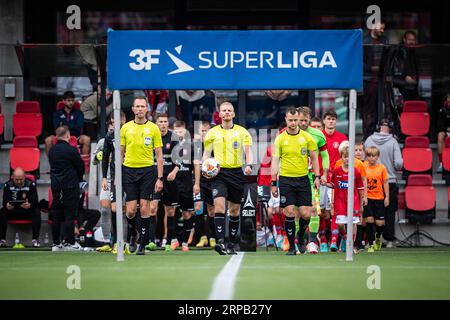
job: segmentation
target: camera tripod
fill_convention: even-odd
[[[270,218],[268,212],[268,201],[258,199],[257,203],[258,209],[259,214],[260,212],[261,218],[261,225],[264,229],[263,228],[264,231],[266,251],[268,251],[268,242],[267,244],[268,237],[266,231],[265,233],[265,228],[268,227],[274,241],[274,245],[276,249],[278,252],[278,248],[276,238],[273,232],[273,227],[270,221]]]

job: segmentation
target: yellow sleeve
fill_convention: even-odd
[[[125,124],[120,130],[120,144],[121,146],[125,146],[126,144],[126,134],[125,134],[127,126],[126,128]]]
[[[242,130],[243,132],[244,137],[243,140],[243,145],[246,146],[251,146],[252,144],[252,138],[250,134],[247,130],[243,128]]]
[[[162,142],[162,138],[160,130],[157,127],[154,131],[154,148],[157,148],[162,147],[163,143]]]
[[[276,137],[272,151],[272,156],[275,157],[280,158],[280,138],[281,140],[280,136],[282,135],[280,135]]]
[[[204,144],[204,146],[205,150],[209,151],[212,150],[213,147],[212,143],[213,145],[214,137],[212,131],[214,130],[212,129],[210,130],[209,130],[205,137]]]

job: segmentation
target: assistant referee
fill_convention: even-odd
[[[149,243],[150,227],[154,230],[156,223],[156,217],[150,217],[150,201],[154,192],[161,192],[163,185],[163,167],[162,140],[159,128],[153,123],[146,118],[147,106],[147,99],[143,96],[138,96],[133,100],[132,110],[135,115],[135,119],[124,124],[120,131],[120,141],[123,164],[122,170],[123,186],[126,198],[126,215],[129,220],[135,217],[137,209],[137,203],[139,200],[141,219],[141,232],[139,242],[139,246],[136,255],[145,255],[145,246]],[[157,169],[154,165],[154,158],[153,151],[156,155]]]
[[[244,128],[233,123],[233,118],[235,117],[234,106],[229,102],[223,102],[219,108],[219,115],[222,120],[222,124],[211,129],[207,134],[204,141],[205,148],[203,158],[205,160],[211,156],[211,151],[213,151],[215,159],[219,162],[221,168],[219,174],[211,180],[212,193],[214,200],[214,204],[215,218],[214,218],[217,242],[214,248],[220,255],[232,254],[236,254],[234,247],[236,243],[239,224],[240,205],[243,199],[244,194],[245,176],[251,174],[252,170],[252,150],[251,152],[252,139],[248,131]],[[225,245],[225,201],[229,200],[229,242],[227,248]],[[243,153],[245,153],[246,165],[243,173],[242,169],[243,163]]]
[[[287,125],[287,130],[280,134],[275,140],[273,149],[272,166],[272,193],[275,198],[277,195],[277,181],[278,171],[280,171],[279,177],[280,205],[284,209],[285,219],[285,228],[290,247],[286,255],[295,255],[295,216],[299,207],[301,217],[299,235],[300,240],[309,223],[310,215],[310,208],[312,205],[311,197],[312,199],[311,184],[308,175],[308,154],[311,160],[314,174],[313,184],[316,189],[320,188],[320,176],[318,158],[316,151],[317,145],[312,136],[299,128],[299,113],[295,107],[289,107],[286,112],[285,120]]]

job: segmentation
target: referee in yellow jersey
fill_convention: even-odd
[[[233,123],[233,118],[235,117],[234,106],[229,102],[223,102],[219,108],[219,115],[222,120],[222,124],[210,129],[204,140],[204,160],[210,157],[212,151],[221,168],[219,174],[211,180],[211,187],[214,200],[214,207],[215,217],[214,219],[217,242],[214,248],[220,255],[232,254],[236,254],[234,247],[237,240],[237,233],[239,226],[239,220],[240,206],[244,195],[245,175],[251,174],[252,170],[252,154],[251,150],[252,138],[246,129]],[[229,241],[228,246],[225,246],[225,201],[229,200]],[[243,173],[242,169],[244,153],[246,166]]]
[[[302,239],[308,225],[311,213],[310,209],[312,202],[311,184],[308,176],[308,154],[311,159],[314,174],[313,179],[314,187],[318,189],[320,186],[320,175],[316,143],[311,135],[305,131],[301,130],[299,126],[299,113],[295,107],[289,107],[286,112],[285,120],[287,125],[287,130],[277,136],[274,142],[272,164],[272,193],[276,198],[277,194],[277,178],[279,174],[280,206],[284,209],[285,219],[285,229],[290,245],[287,255],[295,255],[295,216],[299,207],[300,212],[300,226],[297,237]],[[305,250],[300,250],[300,252],[305,252]]]
[[[135,115],[135,119],[124,124],[120,131],[120,142],[123,165],[122,170],[122,175],[123,187],[126,199],[126,214],[128,222],[135,225],[137,206],[139,200],[141,219],[142,217],[139,245],[136,255],[145,255],[145,246],[149,243],[150,228],[155,229],[156,223],[156,215],[150,216],[151,211],[156,213],[156,210],[150,210],[150,201],[154,192],[161,192],[163,185],[163,167],[162,140],[159,128],[153,123],[146,118],[147,106],[147,99],[143,96],[139,96],[134,99],[133,103],[132,110]],[[154,165],[154,152],[156,156],[157,168]]]

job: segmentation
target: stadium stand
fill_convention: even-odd
[[[64,103],[63,101],[59,101],[56,106],[56,111],[59,111],[64,108]],[[76,101],[75,102],[73,108],[76,110],[80,110],[81,106],[80,102]]]
[[[10,152],[10,168],[11,172],[18,167],[20,167],[27,173],[31,173],[34,177],[39,178],[40,158],[40,150],[38,149],[38,145],[37,140],[35,136],[16,136],[13,141],[13,146]]]
[[[432,164],[433,160],[432,155],[432,150],[430,149],[429,140],[426,136],[410,136],[405,138],[405,144],[402,153],[404,164],[403,177],[406,178],[410,174],[432,174]]]
[[[16,103],[16,113],[41,113],[40,107],[40,103],[37,101],[20,101]]]
[[[443,168],[442,173],[442,177],[445,181],[447,185],[450,185],[450,137],[446,137],[444,149],[442,155],[442,164]]]
[[[405,190],[405,201],[406,205],[405,212],[405,218],[409,219],[411,223],[419,221],[429,223],[435,218],[436,210],[436,191],[432,183],[432,179],[431,175],[419,174],[408,175],[407,183]]]
[[[16,103],[16,112],[13,116],[13,132],[15,136],[33,136],[37,137],[41,135],[43,123],[42,114],[40,111],[40,106],[39,102],[35,101],[22,101]]]
[[[401,130],[402,134],[409,136],[420,136],[429,134],[430,124],[430,116],[428,112],[428,107],[426,101],[405,101],[403,111],[400,116],[400,120]]]

